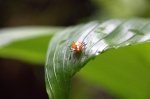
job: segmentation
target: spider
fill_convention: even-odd
[[[83,50],[87,49],[85,48],[86,44],[84,42],[80,42],[76,41],[78,42],[73,42],[71,46],[70,47],[70,51],[71,51],[74,58],[75,59],[74,62],[75,63],[79,57],[80,57]],[[70,61],[71,58],[71,54],[69,59]],[[85,55],[85,51],[84,50],[84,55]]]

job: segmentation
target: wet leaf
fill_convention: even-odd
[[[113,48],[118,48],[135,44],[137,44],[150,41],[150,20],[148,19],[135,19],[121,20],[113,19],[108,21],[100,22],[91,22],[83,25],[79,25],[75,27],[71,27],[66,29],[63,31],[56,34],[51,40],[47,54],[46,64],[45,68],[46,84],[48,94],[51,99],[69,99],[70,84],[70,80],[73,76],[76,73],[92,59],[96,58],[96,56],[100,54],[100,55],[104,52]],[[77,41],[86,43],[86,49],[82,51],[81,55],[78,57],[74,57],[79,53],[74,53],[70,52],[70,47],[69,47],[72,43]],[[69,60],[70,55],[73,56]],[[76,60],[76,62],[73,61]]]

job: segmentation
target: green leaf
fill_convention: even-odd
[[[49,40],[55,33],[61,30],[61,28],[47,27],[29,26],[31,27],[25,27],[9,28],[5,28],[0,30],[0,57],[7,58],[12,58],[24,61],[31,62],[29,63],[43,64],[45,62],[46,52]]]
[[[149,3],[147,2],[145,1],[147,0],[131,0],[133,1],[129,0],[110,0],[112,1],[108,0],[90,0],[95,3],[99,9],[100,10],[98,14],[99,14],[99,17],[103,16],[103,18],[109,17],[120,18],[127,18],[141,16],[145,13],[147,13],[144,11],[148,10]],[[136,6],[135,4],[136,1]]]
[[[118,99],[149,99],[150,79],[150,54],[150,43],[144,43],[146,44],[142,44],[131,46],[125,47],[114,50],[111,50],[98,56],[95,60],[88,63],[77,75],[92,83],[96,85],[102,89],[102,88],[107,92]]]
[[[105,21],[101,23],[99,22],[91,22],[84,25],[79,25],[75,27],[71,27],[61,32],[60,32],[53,37],[50,43],[49,48],[47,54],[46,64],[45,68],[46,82],[47,91],[51,99],[69,99],[70,81],[74,74],[78,72],[86,63],[92,59],[94,59],[97,55],[101,56],[102,53],[113,48],[119,48],[124,46],[128,46],[133,44],[137,44],[145,42],[149,42],[150,38],[150,20],[148,19],[135,19],[121,20],[113,19],[111,20]],[[79,56],[79,53],[72,54],[69,47],[74,41],[78,41],[86,43],[86,49],[82,51],[82,52]],[[124,90],[119,87],[118,86],[117,90]],[[112,84],[116,84],[114,78],[114,83]],[[122,63],[118,65],[123,65],[123,63]],[[127,93],[128,95],[128,91],[124,91]],[[126,76],[131,76],[129,75],[123,75]],[[69,59],[71,54],[71,59]],[[103,65],[100,67],[104,67]],[[109,82],[109,78],[108,81],[105,82]]]

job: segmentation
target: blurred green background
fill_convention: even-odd
[[[149,96],[150,89],[148,85],[150,76],[150,57],[149,44],[144,44],[136,46],[131,46],[114,50],[109,51],[101,55],[93,61],[89,62],[72,80],[71,91],[71,99],[150,99],[150,94]],[[0,0],[0,28],[27,26],[44,26],[63,27],[72,26],[81,23],[88,22],[92,20],[104,20],[112,18],[131,18],[135,17],[150,18],[150,0]],[[44,64],[49,41],[52,36],[43,36],[41,37],[15,42],[1,50],[0,51],[0,99],[48,99],[46,92],[44,78]]]

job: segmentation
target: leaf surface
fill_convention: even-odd
[[[47,54],[46,64],[45,68],[46,84],[48,94],[51,99],[69,99],[70,84],[70,80],[73,76],[76,73],[89,61],[94,58],[98,55],[100,56],[102,53],[113,48],[118,48],[135,44],[137,44],[145,42],[149,42],[150,38],[150,20],[148,19],[128,19],[126,20],[112,19],[107,21],[101,22],[91,22],[83,25],[79,25],[75,27],[71,27],[66,29],[63,31],[56,34],[51,40]],[[76,57],[75,56],[79,53],[74,53],[70,52],[70,47],[69,47],[72,43],[77,41],[86,43],[86,49],[82,51],[82,53]],[[70,58],[69,60],[70,56],[71,54],[71,60]],[[73,61],[76,60],[76,62]],[[103,67],[105,66],[100,66]]]

